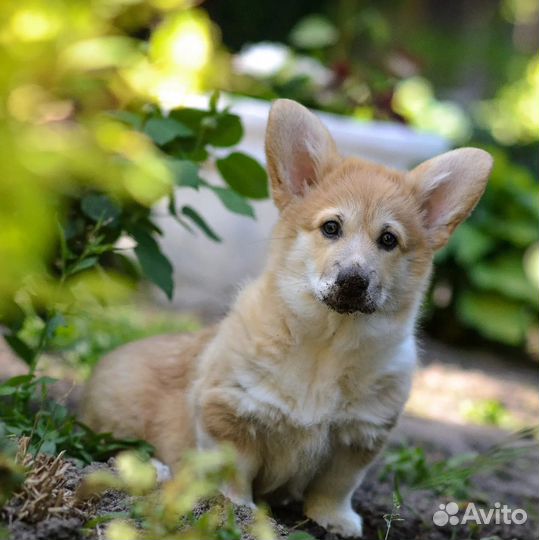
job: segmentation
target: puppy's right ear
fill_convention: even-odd
[[[303,196],[310,187],[318,182],[322,177],[335,163],[339,158],[334,141],[328,131],[318,118],[306,108],[294,101],[285,99],[279,99],[274,102],[270,111],[265,144],[268,168],[271,181],[273,198],[277,207],[281,210],[294,198]]]
[[[408,173],[407,180],[411,185],[414,193],[418,196],[422,209],[424,223],[427,229],[430,243],[433,249],[437,250],[444,246],[455,229],[469,215],[480,199],[486,187],[493,164],[493,159],[486,151],[476,148],[462,148],[450,151],[424,162]]]

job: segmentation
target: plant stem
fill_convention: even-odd
[[[30,364],[29,374],[34,375],[41,354],[45,348],[48,340],[49,324],[53,316],[49,313],[47,313],[44,320],[44,326],[40,334],[38,344],[36,348],[33,352],[32,358]]]

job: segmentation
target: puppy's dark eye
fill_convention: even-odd
[[[337,221],[331,220],[324,223],[321,228],[322,232],[326,237],[331,238],[335,238],[340,236],[341,230],[341,226]]]
[[[397,246],[398,242],[397,237],[393,233],[389,232],[385,232],[381,234],[378,240],[378,244],[384,249],[388,251],[393,250]]]

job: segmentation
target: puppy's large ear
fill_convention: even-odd
[[[276,205],[281,211],[293,198],[303,196],[310,186],[318,182],[337,160],[338,156],[335,144],[328,131],[318,118],[307,109],[296,102],[285,99],[275,101],[270,111],[265,144],[268,167],[271,180],[273,197]]]
[[[429,232],[430,242],[433,249],[437,250],[445,245],[453,231],[463,220],[467,218],[478,202],[484,191],[493,165],[493,159],[487,152],[474,148],[462,148],[445,153],[423,163],[407,174],[407,180],[411,182],[413,191],[420,200],[424,214],[425,225]]]

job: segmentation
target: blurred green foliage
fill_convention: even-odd
[[[170,333],[190,332],[199,329],[200,325],[195,319],[173,312],[151,309],[129,304],[121,306],[102,306],[65,316],[63,325],[59,327],[48,342],[47,351],[65,364],[66,370],[73,370],[76,378],[86,379],[91,369],[102,356],[113,349],[128,342],[156,335]],[[37,345],[44,323],[39,317],[28,317],[19,333],[22,339],[31,346]]]
[[[466,223],[458,228],[449,244],[437,259],[432,298],[435,306],[439,311],[438,322],[447,317],[445,324],[449,324],[450,318],[455,315],[459,321],[477,330],[488,339],[519,347],[527,342],[532,348],[537,326],[537,311],[539,307],[539,259],[539,200],[536,196],[538,185],[528,169],[508,160],[506,153],[493,147],[488,147],[495,159],[495,165],[488,188],[478,207]]]
[[[401,504],[404,498],[400,488],[424,490],[429,490],[438,495],[442,495],[452,500],[463,501],[481,497],[480,493],[474,491],[472,480],[476,475],[496,470],[504,464],[512,462],[516,459],[525,455],[529,455],[530,448],[522,445],[522,440],[526,440],[537,436],[537,428],[526,428],[515,433],[500,443],[479,454],[474,452],[456,455],[449,458],[428,462],[424,449],[419,447],[405,446],[388,449],[384,456],[384,466],[380,474],[380,479],[385,481],[391,478],[394,482],[396,494]]]
[[[505,405],[501,401],[493,399],[477,400],[478,401],[465,400],[461,405],[462,413],[464,417],[471,422],[482,425],[488,425],[501,427],[510,430],[514,430],[516,423]]]
[[[133,452],[125,452],[119,455],[116,461],[117,475],[104,471],[98,471],[87,476],[78,492],[87,497],[108,489],[120,489],[136,497],[130,513],[122,519],[112,516],[113,520],[107,525],[106,536],[109,540],[148,540],[200,538],[211,540],[239,540],[243,537],[240,525],[255,538],[271,540],[277,537],[264,510],[253,509],[253,522],[247,527],[247,523],[238,523],[231,502],[218,494],[223,485],[234,485],[238,480],[237,456],[232,447],[224,446],[215,450],[186,453],[182,465],[172,480],[164,484],[161,490],[156,491],[156,469]],[[85,526],[90,529],[96,525],[95,520]],[[192,511],[198,505],[198,511]]]
[[[46,330],[49,339],[63,322],[58,313],[65,313],[72,309],[80,310],[85,296],[105,300],[121,291],[117,283],[107,284],[114,276],[136,281],[142,275],[159,287],[171,299],[173,294],[173,267],[160,248],[157,238],[162,232],[152,217],[152,205],[165,196],[168,200],[167,210],[179,223],[190,230],[194,226],[218,242],[219,236],[194,208],[177,204],[174,186],[211,189],[230,211],[254,217],[254,211],[247,198],[267,197],[267,180],[265,170],[252,158],[236,151],[215,161],[227,187],[213,185],[199,176],[200,165],[210,159],[211,146],[221,148],[237,144],[244,133],[239,118],[228,111],[217,111],[217,98],[215,94],[207,111],[189,108],[175,109],[167,116],[150,107],[144,112],[122,111],[109,115],[114,118],[107,136],[151,137],[151,141],[144,139],[144,144],[152,144],[159,164],[172,182],[164,192],[154,193],[155,184],[137,183],[137,198],[116,192],[117,180],[110,177],[110,189],[101,192],[93,187],[74,185],[66,192],[51,194],[58,198],[64,213],[55,212],[57,223],[56,234],[51,234],[52,247],[42,262],[41,272],[31,277],[34,287],[23,285],[14,294],[12,304],[6,298],[4,306],[4,323],[12,330],[5,338],[30,365],[37,354],[20,337],[21,324],[25,317],[36,314],[53,326]],[[127,236],[135,242],[134,252],[139,264],[138,268],[117,243]],[[89,295],[84,294],[90,283]]]
[[[23,4],[2,4],[0,37],[5,46],[0,61],[3,75],[0,81],[3,150],[0,219],[4,232],[0,246],[0,257],[4,262],[0,285],[0,321],[5,325],[7,342],[32,366],[44,344],[32,350],[18,335],[25,317],[37,315],[45,321],[43,341],[50,339],[63,323],[62,315],[85,304],[124,298],[142,274],[171,298],[173,294],[172,266],[159,247],[158,236],[162,233],[152,217],[152,207],[168,198],[168,211],[184,228],[197,228],[216,241],[219,235],[196,209],[176,201],[176,187],[212,189],[228,210],[255,217],[247,198],[267,197],[266,172],[251,158],[236,151],[224,156],[222,149],[236,145],[244,135],[239,117],[218,108],[218,94],[214,93],[206,110],[177,107],[189,94],[203,89],[209,62],[220,62],[216,31],[204,12],[181,1],[122,2],[111,0],[88,2],[57,1],[52,3],[38,0]],[[215,159],[226,187],[212,185],[199,175],[201,165]],[[121,246],[127,236],[133,240],[136,265]],[[220,149],[219,159],[213,156],[214,149]],[[151,35],[140,38],[150,26]]]
[[[95,434],[77,422],[64,406],[47,397],[48,378],[35,378],[36,365],[44,351],[86,347],[86,354],[79,350],[79,361],[90,359],[134,334],[148,335],[152,328],[115,333],[106,345],[75,334],[80,330],[95,331],[95,321],[84,328],[81,314],[127,298],[141,278],[154,282],[170,299],[173,293],[172,265],[161,250],[158,239],[162,233],[154,218],[155,207],[164,208],[182,226],[220,240],[210,223],[192,207],[177,201],[178,188],[211,189],[229,211],[255,217],[249,200],[267,196],[267,174],[254,159],[237,151],[225,152],[240,141],[244,132],[239,117],[218,107],[218,93],[214,92],[204,110],[182,106],[188,96],[213,86],[212,78],[227,55],[220,50],[218,31],[203,11],[182,0],[73,0],[34,0],[23,3],[7,2],[0,5],[0,226],[3,232],[0,241],[0,323],[5,340],[29,366],[29,374],[3,382],[0,391],[0,416],[10,436],[31,435],[33,452],[67,450],[71,456],[86,462],[132,442],[119,442],[104,434]],[[222,175],[222,186],[204,180],[200,167],[214,162]],[[125,255],[128,248],[133,247],[133,256]]]
[[[154,449],[148,444],[139,440],[119,440],[107,433],[95,433],[76,419],[66,406],[49,397],[48,387],[57,380],[49,377],[36,377],[32,374],[15,376],[0,384],[0,429],[4,438],[15,440],[24,436],[30,437],[29,452],[35,455],[39,452],[55,455],[64,449],[71,458],[81,463],[89,464],[93,461],[105,460],[120,450],[135,448],[149,455]]]
[[[12,494],[21,486],[24,480],[24,471],[16,461],[17,445],[14,441],[9,438],[6,432],[4,425],[0,421],[0,509],[10,499]],[[4,532],[0,525],[0,533]]]

